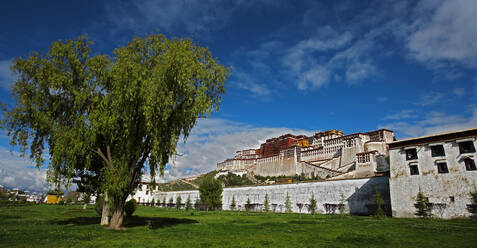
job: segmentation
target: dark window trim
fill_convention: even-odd
[[[466,153],[474,153],[476,152],[474,142],[472,141],[461,141],[463,142],[458,142],[459,146],[459,151],[461,154]],[[471,149],[469,150],[464,150],[463,148],[463,144],[467,144],[465,143],[471,144]]]
[[[473,158],[467,157],[468,158],[464,158],[464,165],[466,169],[466,171],[476,171],[477,169],[476,164],[475,166],[475,162]],[[468,165],[467,161],[470,161],[471,163],[472,164]]]
[[[418,157],[417,148],[408,148],[410,149],[405,149],[405,154],[406,160],[414,160],[418,159]],[[408,151],[412,151],[413,149],[415,153],[414,152],[415,157],[410,158],[408,155]]]
[[[446,155],[445,153],[445,149],[443,145],[432,145],[430,146],[431,150],[431,157],[442,157]],[[436,152],[437,147],[442,148],[442,150],[437,150],[438,151],[442,151],[442,154],[436,154],[435,150]]]
[[[410,174],[411,176],[415,175],[419,175],[420,174],[418,164],[409,164]]]
[[[449,173],[448,166],[446,162],[437,162],[436,164],[438,171],[439,174],[444,174]],[[444,167],[441,167],[442,164],[444,164]]]

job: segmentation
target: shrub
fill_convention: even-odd
[[[85,194],[84,193],[83,198],[82,200],[84,204],[89,204],[91,200],[91,196],[89,194]]]
[[[379,191],[375,191],[377,192],[373,195],[374,199],[374,204],[376,205],[376,209],[375,216],[379,218],[385,216],[385,212],[383,208],[384,202],[383,198],[382,197],[380,192]]]
[[[151,201],[151,206],[154,207],[155,205],[155,200],[153,198]]]
[[[222,202],[221,203],[222,195],[222,191],[223,191],[221,183],[217,180],[215,179],[211,176],[207,176],[200,184],[199,188],[200,196],[201,200],[203,204],[207,204],[209,210],[213,210],[221,208]]]
[[[66,199],[65,204],[67,205],[71,205],[73,201],[71,198],[67,198],[69,199]]]
[[[248,196],[245,207],[246,209],[246,211],[250,211],[251,207],[251,201],[249,197]]]
[[[417,210],[415,214],[416,215],[422,218],[428,217],[429,215],[429,211],[428,207],[429,201],[427,197],[425,197],[425,196],[421,190],[420,188],[419,191],[416,197],[416,200],[415,207]]]
[[[176,208],[179,209],[181,208],[182,200],[181,196],[179,194],[176,199]]]
[[[58,203],[58,205],[65,205],[65,202],[62,198]]]
[[[130,199],[132,200],[127,201],[124,207],[124,210],[127,217],[132,216],[132,215],[135,211],[137,207],[137,203],[135,199]]]
[[[230,208],[232,211],[235,210],[236,206],[235,198],[233,195],[232,201],[230,207]]]
[[[98,196],[95,203],[95,211],[96,211],[98,215],[102,216],[102,212],[104,201],[104,199],[102,195],[100,196]]]
[[[185,205],[186,210],[188,210],[192,209],[192,201],[191,203],[190,195],[188,195]]]
[[[268,193],[266,193],[264,202],[263,206],[264,204],[264,210],[265,212],[269,212],[270,211],[270,207]]]
[[[309,211],[311,214],[315,214],[317,209],[317,203],[316,198],[315,200],[313,193],[312,196],[310,199],[309,207]]]
[[[199,210],[200,204],[200,198],[196,198],[194,204],[194,208],[197,210]]]
[[[286,199],[285,203],[286,213],[292,213],[292,207],[290,199],[290,196],[289,196],[287,191]]]

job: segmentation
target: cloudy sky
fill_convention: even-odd
[[[290,132],[297,134],[309,134],[317,130],[340,129],[347,133],[386,128],[394,130],[398,139],[477,126],[477,0],[434,0],[412,1],[402,0],[350,1],[291,1],[269,0],[245,1],[192,0],[80,1],[16,1],[4,2],[0,11],[0,101],[12,105],[9,89],[13,77],[8,69],[13,58],[27,55],[33,51],[46,52],[52,41],[60,39],[73,39],[85,33],[94,43],[93,52],[110,54],[114,48],[124,45],[134,37],[160,32],[170,37],[188,37],[200,45],[208,47],[221,63],[231,67],[232,73],[226,84],[227,91],[219,111],[209,119],[200,121],[186,143],[179,146],[182,155],[166,171],[165,180],[203,173],[214,169],[216,163],[234,155],[234,150],[257,146],[267,138]],[[33,168],[28,160],[19,157],[14,147],[12,153],[5,132],[0,130],[0,184],[42,191],[48,186],[44,183],[45,171]]]

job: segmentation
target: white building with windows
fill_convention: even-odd
[[[477,190],[477,173],[476,160],[477,128],[465,130],[407,139],[394,142],[389,144],[390,160],[390,189],[392,212],[393,217],[415,217],[416,208],[414,206],[419,189],[428,198],[431,212],[435,217],[446,218],[465,217],[470,215],[466,208],[470,201],[470,192]]]

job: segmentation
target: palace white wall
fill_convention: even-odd
[[[265,196],[268,193],[271,209],[273,204],[276,204],[276,212],[285,212],[285,206],[286,194],[289,194],[293,209],[293,212],[300,212],[297,202],[303,204],[302,213],[306,213],[307,211],[305,204],[309,204],[310,197],[313,195],[317,201],[317,208],[319,213],[325,213],[324,203],[335,204],[340,204],[343,198],[347,213],[358,214],[368,214],[367,204],[371,204],[373,200],[373,196],[377,191],[381,192],[383,198],[386,204],[390,204],[389,197],[389,183],[387,177],[372,177],[374,178],[344,180],[328,181],[307,183],[287,184],[264,186],[225,188],[222,195],[222,208],[229,211],[233,196],[237,205],[237,209],[244,210],[248,198],[253,203],[264,204]],[[193,191],[161,192],[153,194],[156,203],[166,198],[167,204],[172,196],[174,203],[180,194],[183,204],[189,196],[193,204],[199,196],[198,189]]]

